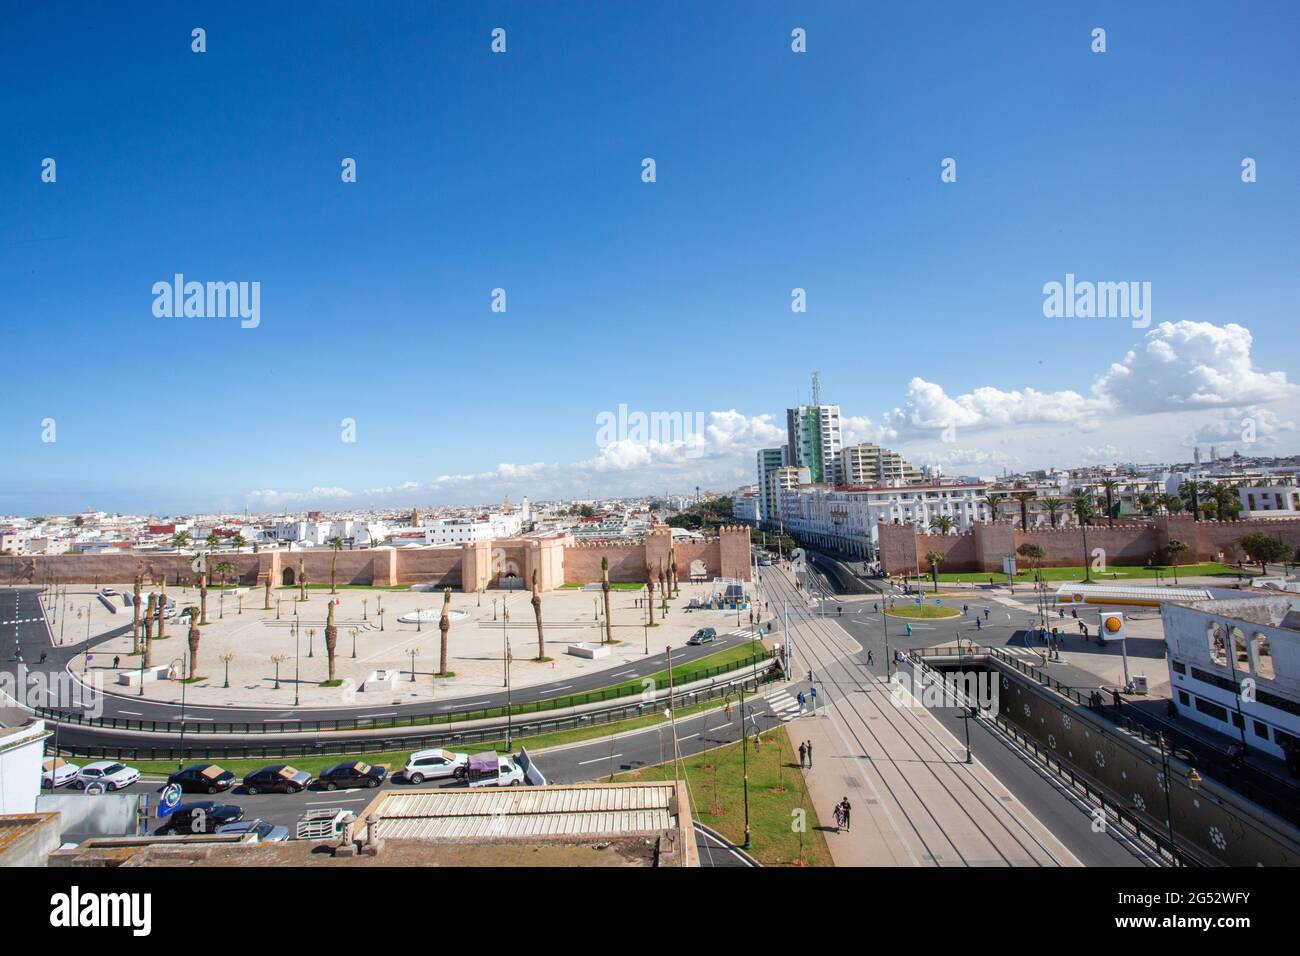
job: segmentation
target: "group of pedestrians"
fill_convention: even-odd
[[[807,741],[801,742],[798,749],[800,758],[800,768],[812,769],[813,764],[813,743],[808,739]]]

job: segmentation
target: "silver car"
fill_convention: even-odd
[[[242,834],[251,832],[255,834],[255,842],[261,843],[270,842],[281,842],[290,840],[290,832],[287,827],[273,824],[259,819],[253,819],[222,825],[215,830],[216,834]]]

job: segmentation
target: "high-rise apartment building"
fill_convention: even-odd
[[[811,482],[817,484],[836,484],[839,480],[839,459],[841,447],[840,409],[838,405],[814,404],[787,409],[789,464],[795,467],[807,467],[811,476]]]
[[[770,499],[769,490],[769,477],[772,472],[789,464],[788,446],[760,449],[757,454],[758,522],[766,522],[772,514],[773,503]]]
[[[840,483],[849,486],[875,487],[919,482],[925,479],[924,473],[904,459],[900,454],[872,443],[862,443],[843,448],[840,454]]]

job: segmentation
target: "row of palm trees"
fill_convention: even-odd
[[[1207,516],[1211,511],[1218,520],[1232,520],[1240,511],[1239,497],[1232,487],[1223,483],[1200,482],[1184,482],[1178,494],[1142,492],[1136,498],[1140,512],[1148,518],[1162,514],[1176,514],[1188,509],[1198,516]],[[1013,499],[1019,503],[1021,527],[1028,528],[1028,503],[1036,499],[1047,513],[1050,527],[1055,529],[1067,508],[1075,514],[1079,524],[1088,525],[1099,517],[1098,507],[1101,503],[1086,489],[1075,489],[1067,499],[1053,496],[1039,498],[1035,491],[1015,491],[1003,494],[990,492],[986,497],[991,521],[997,521],[1001,508]],[[1098,483],[1105,503],[1101,513],[1112,528],[1119,511],[1117,500],[1121,485],[1119,481],[1107,478]],[[950,516],[940,515],[931,523],[931,530],[947,535],[956,524]]]

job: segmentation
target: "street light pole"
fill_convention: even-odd
[[[1181,865],[1177,852],[1172,815],[1172,804],[1171,800],[1172,784],[1171,771],[1164,733],[1158,732],[1158,743],[1162,761],[1163,781],[1165,793],[1168,831],[1171,852],[1177,865]]]

